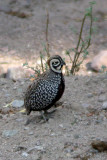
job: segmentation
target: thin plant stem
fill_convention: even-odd
[[[78,63],[77,65],[78,59],[81,53],[89,48],[91,42],[92,28],[93,20],[92,11],[92,7],[91,5],[91,9],[90,20],[91,20],[90,27],[89,36],[90,36],[86,47],[83,45],[82,44],[80,51],[79,48],[81,40],[83,42],[84,42],[82,38],[82,36],[84,25],[87,15],[85,15],[82,21],[82,23],[79,36],[77,45],[75,51],[76,49],[74,59],[71,69],[70,73],[71,71],[71,74],[75,74],[75,70],[78,65]]]
[[[41,52],[40,51],[40,56],[41,64],[42,72],[44,72],[43,60]]]
[[[46,49],[48,59],[50,56],[49,50],[49,46],[48,33],[49,21],[49,14],[47,9],[47,14],[46,27]]]

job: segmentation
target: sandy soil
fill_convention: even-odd
[[[7,107],[3,107],[15,100],[23,100],[24,94],[27,87],[31,82],[29,79],[21,79],[14,82],[8,79],[0,78],[0,145],[0,160],[53,160],[107,160],[107,152],[98,152],[92,148],[91,144],[93,140],[100,139],[107,139],[107,109],[104,109],[104,103],[107,102],[107,74],[95,74],[92,76],[75,76],[65,77],[66,89],[62,98],[53,117],[46,123],[39,122],[39,113],[35,112],[30,115],[31,123],[26,126],[25,124],[27,117],[25,114],[20,112],[24,107],[19,108]],[[88,7],[88,0],[60,0],[56,1],[50,0],[26,0],[28,1],[20,0],[19,1],[13,0],[4,0],[0,2],[0,65],[4,70],[13,65],[22,65],[26,60],[31,63],[34,63],[36,58],[39,56],[39,52],[43,49],[43,45],[41,44],[45,42],[46,13],[46,9],[48,9],[50,16],[49,34],[50,50],[51,54],[56,54],[60,53],[64,57],[63,50],[74,47],[77,41],[77,38],[70,29],[71,26],[76,26],[78,31],[80,28],[81,20],[83,16],[85,7]],[[92,44],[90,48],[90,55],[87,57],[90,59],[102,50],[106,50],[107,38],[107,23],[106,19],[107,13],[107,4],[106,0],[96,0],[97,4],[94,11],[95,16],[99,17],[99,21],[95,24],[98,26],[98,33],[93,38]],[[13,16],[13,11],[16,13],[26,13],[27,18],[18,17],[17,14]],[[82,75],[83,70],[81,72]]]
[[[100,153],[93,150],[91,146],[92,141],[98,139],[107,139],[107,111],[103,109],[103,104],[107,99],[107,76],[104,74],[99,75],[91,77],[75,76],[77,77],[66,77],[66,89],[64,94],[52,118],[46,123],[39,122],[39,113],[35,112],[30,115],[30,122],[27,126],[25,125],[27,116],[19,111],[24,108],[18,108],[16,109],[12,107],[2,108],[7,104],[8,104],[14,100],[23,100],[23,96],[27,86],[31,83],[29,80],[25,79],[15,82],[5,79],[0,79],[0,95],[1,99],[0,102],[1,107],[0,122],[0,135],[1,133],[0,142],[0,159],[3,160],[14,160],[12,159],[21,160],[25,159],[30,160],[39,160],[37,159],[46,160],[67,160],[65,159],[71,160],[75,159],[77,160],[81,159],[98,160],[107,160],[107,152]],[[7,135],[5,131],[15,131],[15,135]]]

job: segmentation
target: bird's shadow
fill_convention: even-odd
[[[45,121],[41,115],[31,115],[27,118],[27,122],[26,120],[25,125],[29,125],[31,122],[31,124],[44,123],[49,122],[47,121]],[[54,118],[56,111],[56,109],[55,109],[50,112],[46,112],[45,115],[49,121],[50,117],[51,118]]]
[[[25,123],[25,126],[31,124],[43,123],[43,117],[42,119],[41,115],[37,115],[33,116],[32,115],[28,118],[27,119]]]

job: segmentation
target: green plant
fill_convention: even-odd
[[[82,22],[79,34],[78,34],[76,29],[74,28],[76,27],[71,27],[71,28],[76,35],[78,35],[78,41],[76,47],[71,49],[66,50],[65,54],[69,57],[70,64],[72,64],[71,68],[68,68],[70,67],[66,65],[65,68],[65,74],[67,75],[71,75],[69,74],[75,75],[75,73],[79,71],[81,65],[86,58],[88,54],[89,54],[88,49],[89,48],[91,44],[92,34],[97,32],[96,27],[93,27],[93,22],[97,21],[97,18],[95,17],[93,17],[93,5],[97,3],[94,1],[89,3],[90,5],[90,7],[86,9],[84,16],[82,20]],[[47,60],[50,56],[50,49],[49,51],[50,46],[48,37],[49,21],[49,14],[47,9],[46,27],[45,35],[46,41],[46,42],[47,43],[43,44],[43,51],[40,52],[40,64],[35,67],[30,67],[28,64],[28,63],[23,64],[23,66],[27,66],[26,67],[31,69],[34,70],[36,75],[38,76],[42,73],[48,69]],[[89,27],[89,31],[85,34],[83,29],[84,29],[85,22],[89,17],[90,22]],[[74,52],[74,56],[72,59],[71,52]],[[45,54],[46,56],[46,57],[44,56]]]
[[[93,15],[93,5],[97,3],[94,1],[89,3],[90,5],[90,7],[86,9],[86,11],[84,17],[83,17],[81,26],[79,35],[78,40],[76,47],[76,48],[71,49],[66,51],[66,55],[69,56],[70,60],[71,64],[72,62],[72,68],[71,66],[70,73],[74,75],[75,75],[75,73],[79,71],[80,67],[80,66],[86,58],[89,53],[88,50],[89,46],[90,48],[91,43],[92,35],[96,30],[95,26],[94,28],[93,26],[93,22],[97,20],[97,18],[94,18]],[[83,27],[84,29],[85,22],[88,17],[90,20],[89,30],[88,35],[83,36]],[[71,50],[72,51],[74,52],[74,56],[73,61],[70,54]],[[75,34],[77,34],[77,33],[76,29],[73,29]],[[80,57],[81,55],[81,59]]]
[[[29,66],[29,64],[27,62],[23,64],[23,67],[26,67],[28,69],[32,69],[35,73],[35,75],[31,75],[31,77],[33,77],[37,76],[37,77],[41,75],[39,74],[41,74],[47,70],[48,69],[47,60],[47,58],[46,60],[44,56],[40,51],[40,56],[39,57],[40,63],[38,64],[34,67]]]
[[[47,13],[46,26],[45,36],[46,38],[46,44],[43,44],[43,51],[40,51],[39,55],[40,53],[39,59],[40,57],[40,64],[35,67],[28,66],[30,65],[27,63],[27,62],[23,64],[23,67],[29,68],[33,70],[35,72],[36,76],[40,76],[40,74],[44,72],[48,69],[47,60],[50,56],[49,47],[48,33],[49,19],[49,14],[47,9]],[[45,58],[44,54],[45,55],[46,52],[46,58]],[[35,77],[33,74],[31,77]]]
[[[100,72],[105,73],[107,74],[107,66],[103,65],[102,64],[100,71]]]

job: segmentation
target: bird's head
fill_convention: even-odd
[[[61,70],[64,64],[65,65],[66,65],[63,59],[58,55],[53,55],[55,56],[50,57],[47,62],[47,63],[52,71],[56,72],[57,73],[61,73],[62,71]]]

